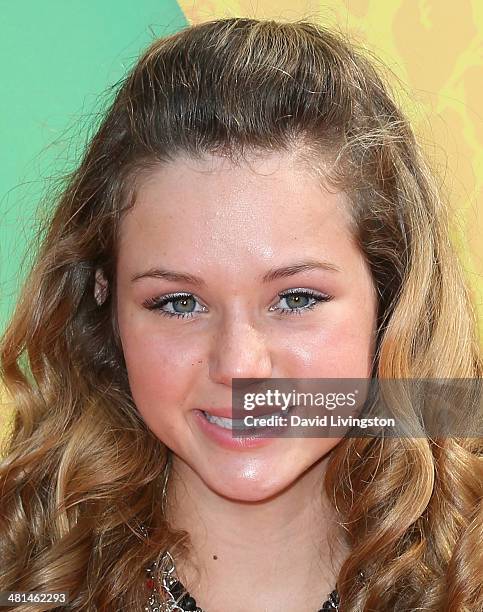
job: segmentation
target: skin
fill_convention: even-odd
[[[201,408],[231,406],[232,378],[369,378],[374,353],[377,295],[367,263],[353,241],[349,227],[349,207],[343,192],[328,192],[290,153],[269,153],[236,165],[221,157],[207,156],[200,161],[182,157],[151,172],[141,183],[134,206],[121,223],[117,276],[118,323],[133,399],[146,424],[173,453],[173,468],[169,483],[170,521],[177,527],[190,530],[192,557],[178,566],[178,573],[207,612],[317,610],[332,588],[346,549],[337,543],[330,563],[326,547],[337,532],[334,516],[321,491],[327,461],[339,438],[275,438],[261,449],[222,449],[199,429],[193,410]],[[145,301],[174,292],[185,292],[195,296],[187,310],[196,310],[191,318],[168,317],[146,307]],[[265,283],[259,279],[270,269],[288,265],[303,259],[326,260],[340,270],[311,269]],[[300,314],[282,314],[279,309],[298,308],[278,294],[294,288],[311,290],[332,297],[309,310],[302,307],[312,299],[303,298]],[[155,266],[196,275],[205,282],[200,288],[188,282],[149,277],[131,279]],[[102,292],[102,277],[99,272],[96,293]],[[162,308],[173,313],[173,301]]]

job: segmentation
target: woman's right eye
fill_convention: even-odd
[[[203,306],[198,310],[192,309],[199,303],[192,294],[184,293],[179,293],[150,298],[143,302],[143,306],[149,310],[154,310],[165,316],[181,318],[191,318],[195,312],[203,312],[207,309]],[[169,305],[168,309],[163,308]]]

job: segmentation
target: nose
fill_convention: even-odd
[[[232,378],[271,378],[272,372],[272,362],[269,348],[265,337],[252,325],[247,321],[230,321],[218,330],[213,339],[209,368],[211,381],[232,387]]]

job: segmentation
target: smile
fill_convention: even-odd
[[[245,429],[246,425],[243,419],[235,419],[224,417],[215,416],[203,410],[201,412],[206,420],[225,429]],[[256,416],[261,419],[273,417],[277,418],[287,416],[293,410],[294,406],[290,406],[288,409]],[[251,414],[247,412],[247,416],[251,416]]]

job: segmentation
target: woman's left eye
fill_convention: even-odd
[[[281,301],[285,301],[286,307],[279,307],[273,306],[269,309],[272,311],[280,311],[281,314],[293,314],[300,315],[305,311],[313,309],[322,302],[327,302],[331,300],[333,296],[306,289],[295,289],[279,294]]]
[[[161,314],[170,317],[187,318],[191,317],[197,312],[205,312],[207,309],[202,304],[197,311],[195,306],[199,303],[193,295],[188,293],[172,294],[148,299],[143,302],[143,306],[149,310],[155,310]],[[282,314],[301,314],[305,311],[314,309],[319,303],[330,301],[333,296],[306,289],[296,289],[279,294],[280,302],[285,302],[286,305],[282,307],[276,306],[270,306],[270,311],[278,311]],[[166,305],[170,308],[165,309]]]

